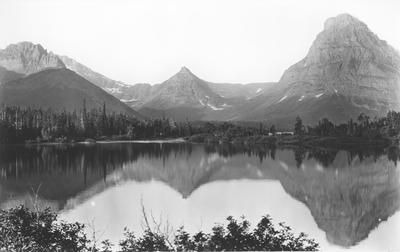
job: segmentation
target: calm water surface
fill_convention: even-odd
[[[138,233],[142,233],[142,205],[157,221],[168,222],[176,229],[183,225],[190,232],[202,230],[207,231],[216,223],[221,223],[229,214],[238,217],[244,214],[254,225],[264,214],[269,214],[277,222],[283,222],[292,227],[294,232],[305,232],[318,241],[323,250],[338,250],[350,248],[360,250],[400,250],[400,199],[399,152],[398,148],[367,150],[344,151],[320,149],[270,149],[261,146],[251,147],[224,145],[215,146],[195,145],[183,143],[164,144],[152,143],[109,143],[92,145],[5,146],[0,146],[0,208],[6,208],[22,204],[33,206],[32,192],[38,192],[37,203],[60,212],[61,217],[66,220],[84,222],[97,231],[96,235],[100,239],[108,238],[116,244],[122,236],[124,226]]]

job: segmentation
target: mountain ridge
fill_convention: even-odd
[[[400,78],[399,68],[400,57],[394,49],[371,32],[365,24],[348,14],[342,14],[325,21],[324,30],[319,33],[304,58],[287,69],[282,76],[276,89],[267,96],[264,101],[259,103],[254,111],[239,118],[246,120],[253,120],[259,117],[278,119],[279,115],[291,114],[286,118],[275,121],[285,120],[284,124],[297,115],[304,116],[306,123],[315,123],[323,117],[333,118],[334,122],[338,123],[343,122],[363,112],[371,116],[381,116],[389,110],[399,110],[400,92],[399,88]],[[325,111],[314,109],[313,114],[301,109],[303,107],[312,107],[320,102],[324,99],[329,105]],[[344,111],[342,116],[335,116],[338,109]],[[313,118],[318,115],[322,117]]]
[[[63,55],[62,56],[58,55],[58,56],[67,68],[77,73],[94,84],[104,89],[110,93],[111,93],[120,87],[123,87],[128,85],[122,82],[113,80],[95,71],[73,59],[67,56]]]
[[[50,68],[65,68],[65,66],[61,60],[55,54],[44,49],[42,45],[38,44],[34,44],[30,42],[24,41],[16,44],[12,44],[8,45],[5,49],[0,49],[0,65],[9,71],[12,71],[21,74],[27,75],[41,71]]]
[[[365,23],[348,14],[340,14],[325,21],[322,31],[316,36],[305,57],[285,70],[278,83],[231,84],[227,83],[213,83],[199,78],[186,67],[182,67],[178,72],[165,81],[156,85],[144,84],[129,85],[113,80],[66,56],[59,56],[46,50],[39,44],[24,42],[11,45],[0,51],[0,84],[31,73],[51,68],[69,68],[87,80],[98,86],[134,109],[139,110],[150,117],[171,117],[177,120],[189,120],[248,121],[261,120],[285,128],[291,127],[296,116],[301,116],[305,124],[314,124],[325,117],[336,123],[342,123],[363,113],[372,117],[382,116],[390,110],[400,110],[400,57],[397,51],[371,31]]]
[[[26,107],[32,107],[50,108],[58,110],[77,111],[81,111],[85,99],[87,109],[99,109],[105,103],[109,113],[114,112],[127,114],[142,119],[141,115],[114,97],[71,70],[64,68],[58,69],[47,69],[7,83],[0,85],[0,101],[5,104],[10,105],[16,105]]]

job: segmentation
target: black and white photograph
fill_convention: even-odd
[[[182,251],[318,251],[351,252],[400,251],[400,1],[394,0],[0,0],[0,251],[64,251],[81,252]]]

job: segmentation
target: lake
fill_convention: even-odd
[[[304,232],[315,238],[323,250],[340,250],[350,248],[361,251],[370,250],[400,250],[400,181],[398,160],[400,153],[398,148],[353,150],[307,149],[298,148],[288,149],[278,149],[259,146],[208,145],[181,143],[104,143],[89,145],[80,144],[62,145],[0,146],[0,208],[7,208],[23,204],[29,207],[34,205],[49,206],[60,213],[61,218],[68,221],[79,221],[87,224],[89,230],[96,230],[97,239],[110,239],[115,245],[122,236],[124,226],[138,234],[143,231],[142,208],[158,222],[167,223],[175,229],[184,226],[189,232],[208,231],[216,223],[223,223],[227,216],[239,217],[243,215],[254,225],[264,215],[269,214],[276,223],[284,222],[292,228],[295,233]]]

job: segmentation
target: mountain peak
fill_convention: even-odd
[[[343,28],[350,25],[351,26],[366,26],[365,24],[356,18],[351,15],[346,13],[342,13],[334,17],[332,17],[326,20],[326,21],[324,24],[324,30],[327,30],[332,28],[336,28],[338,29]]]
[[[336,122],[344,122],[362,112],[372,116],[383,116],[390,110],[398,110],[400,106],[399,98],[400,94],[399,82],[400,78],[399,68],[400,64],[400,57],[394,49],[370,30],[363,22],[348,14],[341,14],[327,20],[324,25],[325,29],[318,34],[307,54],[306,57],[285,71],[280,81],[281,89],[279,107],[285,102],[289,102],[291,97],[297,104],[305,104],[308,97],[310,103],[317,104],[324,100],[324,105],[312,105],[320,109],[315,111],[314,116],[319,113],[321,118],[328,117]],[[311,115],[308,108],[296,114]],[[330,104],[327,108],[322,109],[326,104]],[[305,120],[312,121],[311,116]]]
[[[40,44],[35,44],[31,42],[27,41],[23,41],[15,44],[11,44],[6,47],[5,50],[11,52],[16,51],[24,53],[27,52],[32,52],[36,51],[36,53],[41,54],[47,54],[47,50],[43,48],[44,47]]]
[[[17,73],[24,74],[30,74],[49,68],[65,68],[64,64],[56,55],[51,52],[48,52],[42,45],[33,43],[28,41],[25,41],[14,44],[11,44],[2,50],[0,48],[0,65],[8,70],[13,71]]]
[[[177,73],[184,74],[188,74],[193,75],[193,74],[187,67],[183,66],[184,67],[181,67],[180,71]]]
[[[181,81],[179,82],[188,82],[189,80],[193,80],[198,79],[198,77],[190,71],[187,67],[183,66],[183,68],[182,66],[179,72],[178,72],[172,77],[170,78],[176,79]]]

